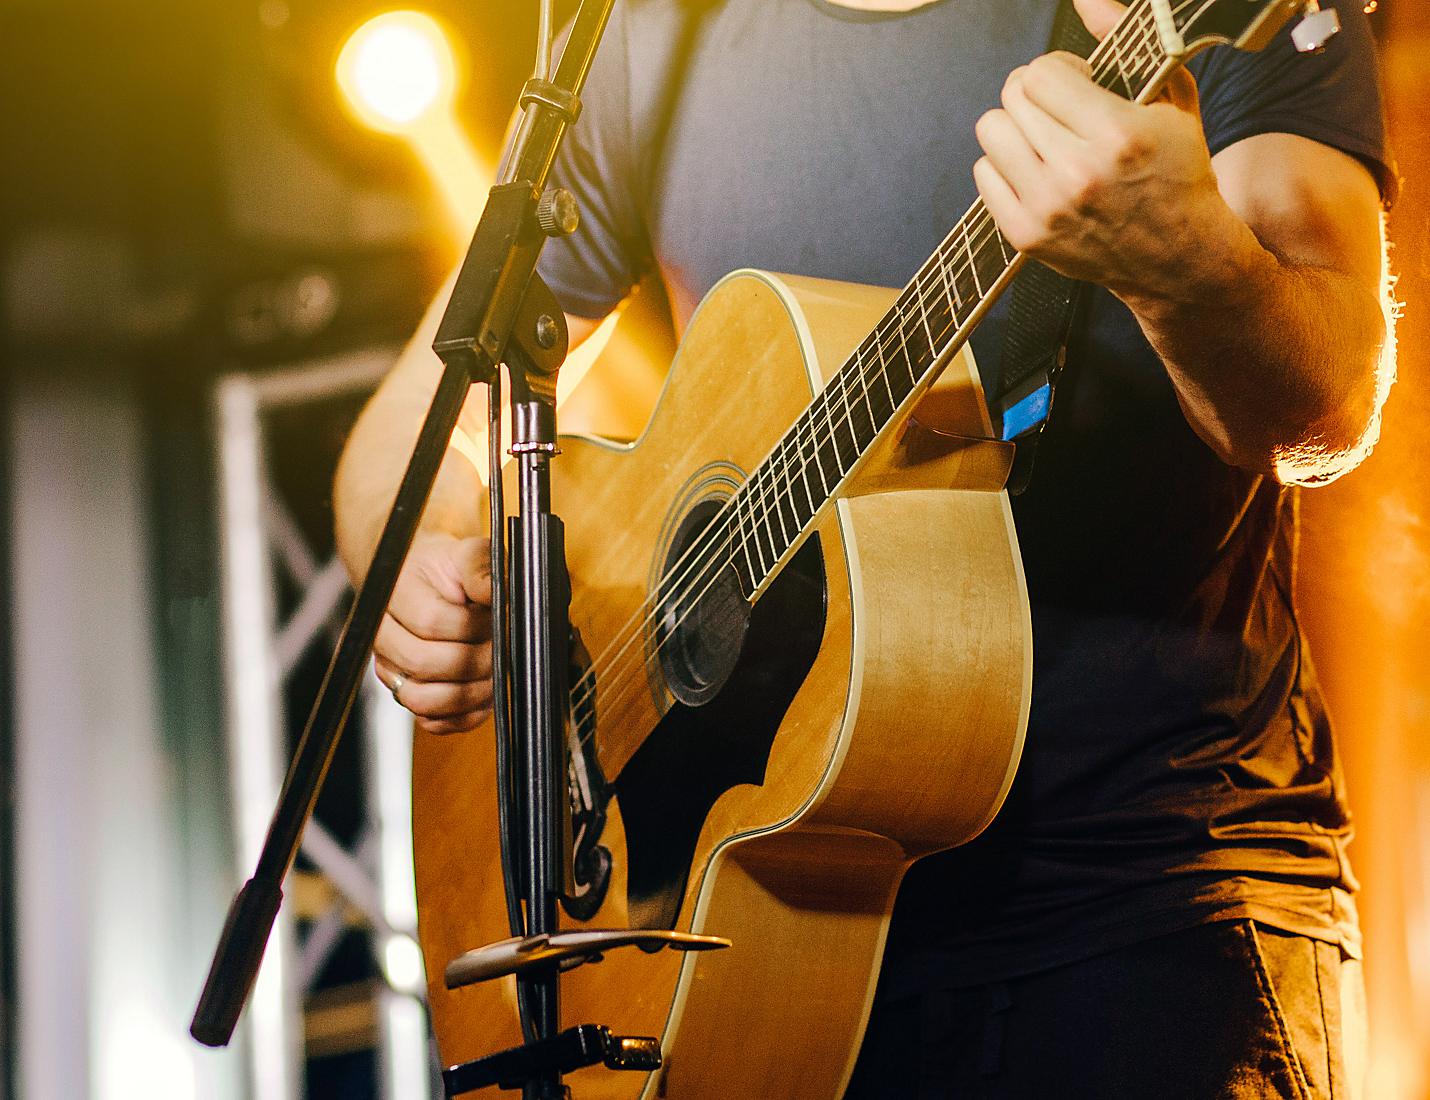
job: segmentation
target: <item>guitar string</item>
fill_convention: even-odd
[[[813,504],[809,482],[809,456],[800,454],[802,429],[808,428],[821,483],[828,494],[828,482],[817,452],[827,443],[831,444],[837,465],[841,457],[831,414],[836,389],[845,411],[840,419],[848,426],[851,438],[858,449],[859,437],[850,402],[859,403],[858,393],[853,388],[855,381],[860,385],[876,438],[883,431],[870,399],[870,383],[881,376],[892,401],[893,395],[888,376],[888,365],[880,353],[894,350],[892,344],[885,344],[881,338],[891,336],[892,322],[897,322],[899,340],[906,340],[903,329],[912,318],[898,308],[907,294],[918,305],[927,336],[928,305],[941,299],[947,301],[950,308],[949,322],[931,342],[931,351],[945,340],[951,328],[961,323],[960,312],[963,304],[949,279],[951,272],[956,280],[972,273],[976,289],[981,290],[976,264],[980,257],[973,255],[973,249],[981,250],[999,235],[986,210],[976,206],[958,224],[936,251],[932,262],[926,264],[900,297],[895,306],[865,342],[855,349],[846,365],[854,369],[837,372],[830,382],[837,384],[825,387],[797,421],[792,432],[786,434],[739,492],[727,502],[722,514],[733,513],[742,493],[756,483],[762,472],[770,485],[751,501],[750,511],[752,521],[756,504],[764,507],[766,527],[773,536],[772,513],[778,520],[787,549],[802,534],[809,521],[800,526],[792,539],[784,528],[783,517],[771,512],[781,497],[787,497],[792,509],[791,518],[797,520],[800,506],[796,498],[795,480],[803,480],[806,498]],[[665,643],[693,611],[701,599],[728,566],[737,566],[733,555],[720,562],[714,560],[741,532],[727,531],[724,545],[714,549],[697,539],[670,571],[676,572],[686,557],[694,557],[681,578],[682,582],[698,570],[702,573],[711,565],[715,565],[714,574],[676,621],[667,627],[663,636],[658,625],[652,653],[620,670],[606,667],[621,656],[653,617],[662,613],[659,606],[637,623],[634,617],[618,634],[611,644],[618,644],[621,635],[634,630],[634,634],[614,657],[608,658],[610,645],[582,676],[572,693],[576,696],[576,689],[585,689],[585,695],[572,701],[572,706],[579,708],[588,701],[600,678],[616,673],[620,677],[608,684],[605,691],[611,696],[606,708],[616,708],[625,703],[623,688],[632,680],[627,674],[638,669],[647,671]],[[1130,99],[1135,97],[1134,82],[1142,83],[1153,74],[1142,69],[1150,61],[1154,70],[1163,63],[1156,55],[1147,36],[1139,33],[1137,37],[1110,36],[1106,41],[1110,49],[1104,57],[1091,59],[1094,78],[1098,80],[1115,75],[1121,79]],[[1149,7],[1140,4],[1129,16],[1127,28],[1130,33],[1155,29]],[[945,250],[959,232],[965,237],[963,247],[969,258],[953,269],[938,261],[946,259]],[[827,440],[818,439],[811,415],[816,405],[821,405],[832,431]],[[941,278],[951,294],[938,293],[934,296],[926,293]],[[970,222],[980,217],[987,223],[977,231],[971,229]],[[918,376],[913,375],[913,362],[907,361],[914,387],[917,388]],[[876,354],[878,365],[865,361],[866,353]],[[746,547],[746,564],[751,567],[752,578],[755,570]],[[1196,0],[1187,0],[1176,8],[1178,12]],[[795,450],[793,457],[781,454],[787,447]],[[677,594],[673,597],[677,604],[688,597]],[[1004,272],[1011,260],[1001,256]],[[894,408],[885,419],[885,427],[898,405],[895,401]],[[672,598],[668,597],[662,603],[669,607]],[[711,529],[724,525],[717,522],[710,524]],[[979,238],[977,244],[972,243],[975,231]],[[593,734],[594,730],[581,739],[583,743]],[[657,590],[668,592],[669,584]],[[656,601],[652,598],[646,601],[646,607]],[[980,305],[984,294],[976,296]],[[982,233],[982,229],[992,229],[991,233]],[[854,464],[862,456],[855,455]],[[762,551],[760,566],[764,567]],[[771,548],[776,545],[772,537]],[[778,456],[781,461],[772,462]]]
[[[1094,72],[1095,77],[1110,76],[1115,68],[1129,93],[1133,92],[1133,79],[1151,75],[1142,73],[1143,62],[1151,61],[1154,67],[1161,63],[1152,51],[1149,43],[1144,37],[1128,43],[1110,38],[1112,48],[1107,59],[1113,64],[1101,73]],[[808,459],[804,458],[798,470],[793,468],[791,462],[785,461],[782,467],[767,459],[742,489],[746,489],[755,484],[758,476],[762,471],[766,471],[771,484],[768,490],[760,491],[764,501],[778,501],[781,496],[787,496],[793,509],[792,518],[797,518],[799,505],[795,497],[795,478],[804,480],[806,497],[813,505],[808,478]],[[864,361],[863,356],[869,343],[867,339],[865,343],[855,350],[851,357],[852,365],[858,369],[847,372],[841,371],[831,381],[840,383],[838,396],[842,399],[845,409],[843,419],[850,429],[851,439],[858,445],[858,432],[854,423],[852,408],[850,404],[851,396],[858,404],[858,398],[852,388],[852,383],[856,378],[864,390],[864,403],[870,414],[871,428],[876,428],[876,437],[882,429],[877,429],[878,418],[874,413],[869,394],[870,374],[864,369],[873,365]],[[736,564],[732,557],[716,563],[715,573],[702,591],[695,596],[693,604],[674,624],[668,627],[664,636],[657,634],[654,644],[654,651],[639,666],[648,669],[651,661],[658,653],[663,644],[693,610],[694,606],[727,567]],[[947,284],[949,271],[946,265],[934,264],[925,266],[908,290],[913,290],[924,317],[924,323],[927,330],[927,311],[925,307],[930,299],[924,292],[927,288],[922,284],[936,281],[936,276],[942,275]],[[958,231],[962,230],[965,241],[965,248],[970,250],[969,261],[960,268],[957,274],[962,275],[973,269],[976,288],[978,285],[975,265],[977,258],[971,255],[971,249],[975,247],[982,249],[992,237],[988,235],[982,236],[977,246],[973,246],[969,233],[969,219],[966,215],[935,254],[935,259],[941,259],[946,246]],[[695,559],[686,573],[687,577],[697,569],[708,568],[712,563],[709,546],[700,547],[698,539],[682,557],[694,554]],[[952,325],[959,323],[959,308],[962,304],[955,290],[950,301],[950,324],[941,330],[939,336],[933,342],[935,346],[943,341]],[[606,674],[606,655],[609,651],[609,646],[581,679],[590,681],[589,686],[593,688],[595,679]],[[908,319],[901,311],[895,311],[877,327],[873,336],[887,336],[885,329],[889,320],[899,321],[900,338],[903,339],[903,328]],[[802,416],[796,423],[794,432],[788,434],[776,447],[776,452],[780,451],[786,444],[793,443],[797,449],[800,444],[799,435],[806,417]],[[821,482],[828,496],[828,482],[824,475],[822,462],[818,462],[817,450],[824,444],[814,434],[814,427],[812,422],[809,426],[811,440],[816,446],[815,460],[818,464]],[[1129,22],[1134,25],[1140,21],[1145,29],[1150,28],[1150,12],[1144,7],[1139,7]],[[837,463],[839,458],[837,437],[833,435],[833,421],[829,418],[831,401],[822,402],[827,421],[831,426],[830,442],[835,450],[834,457]],[[879,354],[879,366],[874,373],[882,375],[892,403],[894,401],[887,374],[889,368]],[[807,523],[798,528],[795,538],[791,539],[784,529],[783,517],[779,517],[781,532],[784,536],[787,547],[798,539]],[[892,350],[889,346],[875,339],[874,347],[877,352]],[[773,525],[769,523],[770,507],[766,502],[766,526],[773,535]],[[573,706],[581,706],[590,696],[589,689],[585,697],[573,702]],[[753,580],[753,565],[746,546],[746,564],[750,566]],[[725,542],[726,547],[732,541],[736,532],[728,532]],[[616,691],[622,682],[616,681],[609,686],[608,691]],[[820,397],[830,394],[836,387],[830,386],[820,393]],[[738,495],[727,503],[727,511],[736,511],[728,506],[738,501]],[[1122,62],[1131,62],[1133,71],[1129,74]],[[917,379],[910,368],[911,379],[917,386]],[[1010,260],[1004,255],[1003,259],[1005,269]],[[650,621],[651,615],[647,615],[641,627]],[[969,214],[977,216],[980,212],[976,209]],[[617,705],[617,699],[613,696],[611,705]],[[723,546],[714,551],[717,555],[723,550]],[[761,553],[761,565],[764,569],[763,553]],[[1130,50],[1124,50],[1124,45],[1130,45]],[[777,545],[771,538],[771,548]],[[632,663],[627,669],[638,667]],[[780,487],[782,473],[784,485]],[[680,566],[678,562],[671,572]],[[712,522],[712,529],[718,525]],[[981,212],[986,217],[986,210]]]
[[[771,485],[752,501],[752,520],[754,504],[763,504],[765,511],[765,525],[773,536],[773,526],[770,522],[770,500],[778,501],[781,496],[787,496],[793,509],[791,516],[797,519],[799,506],[795,496],[795,481],[797,477],[804,481],[806,497],[810,497],[808,475],[809,459],[798,454],[800,429],[809,427],[811,442],[815,442],[816,452],[814,459],[818,462],[817,450],[825,443],[817,438],[813,424],[804,425],[806,416],[802,415],[795,425],[795,429],[777,444],[774,452],[757,470],[741,491],[756,485],[759,476],[763,471]],[[864,362],[864,352],[871,350],[878,352],[891,351],[893,347],[875,339],[873,349],[868,348],[871,340],[867,339],[851,356],[851,363],[855,370],[838,372],[831,381],[838,383],[838,396],[844,404],[845,412],[841,419],[849,426],[851,439],[858,445],[858,432],[854,423],[850,398],[859,401],[851,386],[856,379],[864,390],[864,403],[870,414],[871,428],[875,428],[876,439],[882,429],[877,427],[878,422],[869,399],[869,385],[873,376],[866,370],[874,364]],[[731,557],[716,563],[712,559],[726,548],[739,532],[727,532],[725,543],[712,554],[710,545],[701,546],[698,538],[681,558],[695,557],[682,580],[698,569],[707,568],[713,563],[716,567],[714,574],[683,615],[667,628],[664,637],[657,633],[653,653],[647,655],[643,661],[627,665],[625,669],[643,668],[647,670],[665,642],[693,610],[705,593],[727,567],[735,565],[735,559]],[[1152,51],[1146,38],[1134,39],[1130,42],[1109,37],[1111,49],[1105,59],[1093,58],[1094,63],[1105,60],[1111,64],[1100,72],[1093,70],[1096,79],[1113,75],[1114,68],[1123,81],[1124,85],[1131,93],[1133,79],[1151,75],[1142,73],[1143,62],[1151,61],[1155,67],[1161,63]],[[994,231],[990,234],[982,234],[976,246],[970,235],[970,218],[967,214],[936,252],[934,260],[942,260],[947,246],[961,230],[964,237],[964,248],[969,251],[969,259],[955,271],[956,278],[973,271],[975,287],[979,287],[975,265],[978,257],[972,255],[972,248],[981,249],[997,236],[996,226],[985,225]],[[930,288],[923,284],[937,282],[937,277],[941,275],[947,285],[950,268],[937,262],[926,265],[905,292],[913,291],[912,297],[919,306],[927,335],[927,305],[933,298],[924,292]],[[589,698],[598,678],[607,675],[607,658],[610,648],[609,644],[602,656],[595,661],[576,687],[587,686],[586,696],[572,701],[575,707],[582,706]],[[941,329],[939,335],[930,342],[936,348],[947,336],[949,329],[960,322],[959,311],[962,304],[955,290],[948,302],[950,309],[950,323]],[[889,321],[898,321],[899,338],[905,340],[903,329],[911,318],[897,308],[884,319],[871,337],[888,336]],[[1142,29],[1155,29],[1147,18],[1151,14],[1146,8],[1138,6],[1129,22],[1131,29],[1136,30],[1139,22],[1143,24]],[[840,458],[837,438],[833,433],[833,421],[830,416],[832,399],[822,402],[826,420],[831,426],[831,435],[827,441],[833,446],[836,464]],[[794,444],[796,449],[795,459],[802,459],[797,470],[786,456],[780,454],[783,464],[770,462],[789,444]],[[873,374],[881,374],[893,401],[888,379],[888,365],[879,354],[879,363]],[[779,517],[781,532],[784,536],[787,549],[803,532],[805,524],[798,527],[795,537],[791,539],[784,527],[783,517]],[[614,681],[606,688],[610,692],[619,692],[624,680],[624,675],[621,680]],[[828,482],[823,473],[823,463],[818,463],[821,482],[828,496]],[[987,220],[987,211],[976,208],[968,213],[975,218],[980,214]],[[729,506],[739,501],[739,493],[727,503],[725,513],[736,511]],[[836,387],[828,386],[818,396],[822,398],[833,393]],[[613,694],[609,706],[616,706],[625,701]],[[636,629],[640,632],[653,616],[648,614]],[[635,637],[631,637],[612,661],[619,658]],[[917,381],[910,362],[905,364],[910,370],[911,378],[916,389]],[[1131,74],[1123,66],[1123,62],[1132,62]],[[1010,260],[1005,255],[1002,259],[1005,271]],[[754,570],[746,547],[746,563]],[[678,562],[670,572],[675,572],[682,563]],[[633,628],[630,623],[621,633]],[[810,413],[815,406],[811,405],[805,412]],[[711,529],[722,525],[712,522]],[[764,569],[763,555],[761,551],[761,565]],[[772,538],[770,544],[772,548],[776,545]],[[619,634],[612,644],[619,642]],[[784,485],[780,486],[782,474]],[[859,461],[857,454],[853,462]],[[841,480],[845,471],[841,470]]]

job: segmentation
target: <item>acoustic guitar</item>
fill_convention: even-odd
[[[670,928],[728,936],[733,948],[700,954],[615,952],[562,978],[563,1026],[597,1020],[625,1033],[660,1036],[665,1065],[652,1074],[583,1069],[567,1079],[579,1098],[837,1098],[848,1082],[870,1006],[896,888],[913,859],[968,841],[991,821],[1008,791],[1022,750],[1032,681],[1029,608],[1005,485],[1013,446],[995,439],[967,337],[1020,265],[978,202],[901,291],[742,270],[718,283],[693,316],[648,429],[634,445],[567,436],[552,469],[552,496],[565,518],[576,644],[569,713],[572,890],[564,901],[563,928]],[[513,978],[447,991],[442,969],[462,952],[507,936],[496,818],[493,740],[488,730],[455,737],[415,736],[414,829],[421,944],[427,961],[432,1022],[446,1065],[520,1043]],[[1147,100],[1191,53],[1217,42],[1259,49],[1305,0],[1137,0],[1091,58],[1096,80],[1130,99]]]

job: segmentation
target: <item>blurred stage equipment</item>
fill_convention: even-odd
[[[457,100],[462,80],[446,30],[433,17],[413,9],[380,14],[361,25],[342,46],[335,69],[336,81],[352,114],[363,125],[401,139],[411,148],[444,198],[455,241],[465,243],[477,223],[495,177],[495,167],[476,150],[457,118]],[[558,380],[558,408],[575,391],[608,344],[620,316],[613,312],[566,360]],[[469,439],[459,429],[453,444],[485,476],[485,454],[480,442]]]

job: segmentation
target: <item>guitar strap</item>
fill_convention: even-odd
[[[1007,490],[1014,495],[1022,493],[1030,482],[1037,446],[1052,409],[1054,394],[1066,363],[1067,347],[1089,285],[1064,277],[1038,261],[1029,260],[1012,284],[1003,344],[999,388],[993,407],[1001,438],[1018,444]],[[1086,29],[1070,0],[1060,0],[1048,49],[1089,57],[1097,41]]]

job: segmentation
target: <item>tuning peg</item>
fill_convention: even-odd
[[[1322,51],[1330,39],[1340,31],[1341,26],[1336,9],[1320,9],[1319,0],[1308,0],[1304,16],[1292,32],[1292,40],[1297,50],[1302,53],[1317,53]]]

